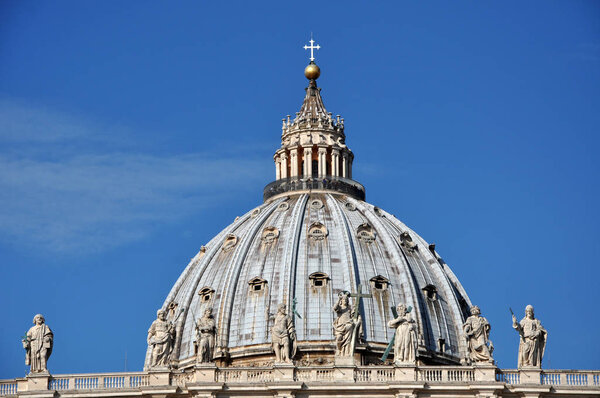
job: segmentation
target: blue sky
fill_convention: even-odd
[[[0,329],[0,379],[26,374],[20,337],[30,326],[34,314],[42,312],[57,336],[49,370],[54,373],[114,371],[131,370],[141,369],[146,347],[146,331],[177,277],[201,246],[238,216],[261,204],[263,186],[275,178],[272,154],[279,145],[281,117],[299,110],[307,82],[302,73],[308,59],[303,47],[312,32],[322,48],[316,56],[322,72],[319,82],[328,111],[345,116],[347,143],[355,152],[354,177],[367,188],[367,201],[393,213],[436,247],[491,323],[496,358],[502,368],[516,368],[517,335],[511,328],[509,305],[520,315],[526,304],[533,304],[549,335],[544,368],[600,368],[600,347],[596,343],[600,322],[597,316],[599,267],[598,152],[600,124],[600,3],[593,1],[469,2],[326,2],[181,2],[121,1],[48,3],[4,0],[0,5],[0,134],[0,298],[4,311]]]

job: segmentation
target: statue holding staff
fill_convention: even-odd
[[[513,328],[520,334],[520,340],[518,356],[518,367],[541,367],[543,357],[547,340],[547,332],[542,326],[540,321],[534,317],[534,309],[532,305],[527,305],[525,311],[525,316],[519,323],[511,309],[513,324]]]

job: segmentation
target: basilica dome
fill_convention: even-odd
[[[356,345],[355,358],[364,364],[378,363],[395,332],[387,324],[394,318],[392,307],[402,303],[409,307],[416,324],[418,339],[417,361],[423,364],[459,364],[468,350],[461,330],[471,304],[465,291],[454,274],[431,245],[390,213],[367,202],[364,187],[352,179],[353,152],[347,147],[343,119],[326,111],[316,80],[320,74],[311,72],[303,104],[294,118],[287,116],[282,123],[281,147],[275,152],[276,179],[264,188],[262,204],[239,217],[205,245],[184,270],[164,302],[163,308],[176,326],[176,336],[172,355],[173,365],[182,368],[193,365],[196,357],[195,322],[210,307],[213,311],[216,327],[214,359],[219,366],[262,365],[273,362],[271,326],[279,305],[284,304],[295,325],[297,344],[296,363],[301,365],[324,364],[333,362],[335,347],[333,325],[336,313],[332,310],[340,294],[350,294],[353,306],[359,308],[362,337]]]

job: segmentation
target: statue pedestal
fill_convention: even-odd
[[[537,367],[523,367],[518,369],[520,377],[520,384],[534,384],[541,385],[541,368]]]
[[[476,381],[495,382],[496,380],[496,375],[497,367],[492,363],[474,363],[475,379]]]
[[[354,381],[354,372],[356,365],[355,360],[353,356],[344,357],[340,357],[336,356],[334,359],[334,368],[333,379],[336,381]]]
[[[48,391],[48,387],[51,376],[48,371],[33,373],[29,373],[27,376],[26,391]]]
[[[356,363],[355,360],[356,359],[352,356],[343,356],[345,357],[339,356],[335,356],[334,359],[334,363],[336,367],[340,366],[343,367],[350,366],[354,367]]]
[[[273,364],[274,372],[274,381],[294,381],[294,373],[295,367],[293,363],[280,362],[276,362]]]
[[[216,382],[216,372],[217,368],[214,363],[200,363],[195,365],[194,370],[194,382]]]
[[[166,386],[170,385],[170,369],[165,366],[163,367],[155,367],[148,370],[149,380],[149,386]]]
[[[416,381],[417,376],[416,371],[417,370],[415,364],[394,364],[394,369],[395,373],[394,380],[397,381],[404,381],[411,382]]]

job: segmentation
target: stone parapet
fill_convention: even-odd
[[[190,397],[203,396],[218,397],[220,393],[231,397],[250,393],[280,396],[292,396],[298,391],[310,395],[335,394],[341,396],[355,394],[359,391],[368,391],[372,394],[384,396],[417,396],[426,392],[429,397],[442,396],[450,391],[454,397],[466,396],[497,397],[508,395],[556,397],[574,395],[600,396],[600,371],[520,369],[516,370],[503,370],[492,366],[371,366],[339,365],[299,367],[289,364],[278,364],[268,367],[219,367],[212,365],[200,365],[184,370],[173,370],[165,369],[143,372],[59,375],[31,375],[23,379],[0,380],[0,397],[84,397],[118,396],[123,397],[143,396],[150,397]]]

